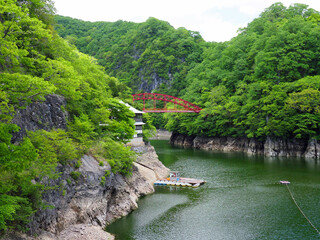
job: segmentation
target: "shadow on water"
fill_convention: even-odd
[[[116,234],[118,239],[247,239],[319,239],[317,234],[299,212],[293,203],[285,186],[278,184],[279,180],[287,180],[291,182],[290,188],[300,206],[312,221],[314,225],[320,228],[320,218],[318,211],[320,204],[320,167],[316,161],[290,158],[267,158],[260,156],[251,156],[241,153],[233,153],[211,152],[169,146],[168,141],[152,141],[160,160],[170,169],[181,171],[183,176],[207,180],[206,184],[196,189],[190,188],[157,186],[155,193],[138,200],[139,208],[130,214],[107,227],[107,231]]]

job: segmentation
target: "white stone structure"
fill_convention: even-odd
[[[133,138],[130,142],[129,144],[133,146],[137,146],[144,145],[143,138],[143,133],[142,126],[146,123],[143,123],[142,118],[142,114],[144,114],[144,112],[136,109],[130,105],[122,102],[124,104],[128,107],[129,107],[129,110],[133,112],[135,115],[134,119],[135,121],[135,133]]]

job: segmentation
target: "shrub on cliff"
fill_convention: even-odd
[[[131,151],[130,152],[130,147],[122,147],[123,145],[122,144],[111,139],[107,137],[102,141],[96,142],[92,147],[90,150],[90,154],[91,154],[99,160],[102,161],[106,160],[110,165],[111,167],[111,171],[116,174],[116,173],[120,173],[126,175],[130,175],[132,168],[134,159],[135,160],[136,156],[135,152]]]

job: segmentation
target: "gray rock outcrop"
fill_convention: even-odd
[[[49,207],[38,211],[33,217],[29,227],[31,232],[28,234],[23,234],[15,232],[8,232],[4,239],[26,239],[30,240],[39,239],[53,240],[60,239],[80,240],[81,239],[113,239],[113,236],[107,233],[103,230],[106,225],[127,214],[138,207],[137,202],[139,197],[154,192],[153,184],[157,179],[166,177],[170,171],[159,161],[153,146],[140,146],[137,159],[133,166],[132,176],[126,176],[119,174],[113,174],[107,160],[102,167],[95,158],[89,155],[84,155],[81,159],[81,166],[77,169],[75,168],[76,164],[59,165],[56,170],[60,174],[58,178],[53,180],[46,180],[46,185],[51,186],[43,195],[43,200]],[[35,102],[31,104],[24,109],[18,109],[12,123],[17,124],[21,130],[13,135],[12,142],[19,142],[25,136],[27,131],[33,131],[41,129],[48,130],[55,129],[67,129],[68,112],[65,111],[66,101],[62,96],[56,95],[47,95],[45,102]],[[35,235],[39,237],[31,237]]]
[[[64,110],[66,105],[66,101],[64,97],[58,95],[52,94],[54,95],[47,95],[45,101],[41,102],[34,102],[29,105],[24,109],[17,109],[14,117],[12,123],[17,125],[20,127],[20,131],[13,134],[12,142],[20,141],[25,136],[27,131],[33,131],[41,129],[50,130],[55,128],[66,129],[68,117],[68,112]]]
[[[153,183],[158,179],[168,176],[169,170],[159,161],[154,149],[152,146],[139,147],[139,156],[134,164],[131,176],[124,176],[120,174],[111,174],[106,177],[106,172],[111,170],[110,166],[105,162],[104,166],[100,166],[96,159],[88,155],[84,155],[81,159],[82,165],[77,169],[69,165],[64,166],[60,165],[57,170],[62,173],[58,179],[50,181],[50,185],[59,187],[46,191],[42,199],[51,207],[40,211],[35,214],[30,225],[31,231],[29,235],[16,233],[8,233],[4,239],[33,240],[37,239],[56,240],[66,239],[71,240],[104,239],[114,239],[114,237],[103,230],[106,225],[126,215],[138,207],[137,201],[141,196],[155,192],[154,191]],[[73,179],[70,174],[76,171],[80,173],[79,179]],[[31,237],[36,234],[39,237]]]
[[[57,189],[48,191],[44,196],[44,200],[50,205],[54,207],[40,211],[35,215],[31,225],[32,233],[36,233],[46,237],[46,239],[92,239],[85,236],[81,236],[81,232],[95,232],[91,229],[99,227],[102,230],[106,225],[121,217],[126,215],[138,207],[137,202],[140,197],[154,192],[153,184],[157,179],[166,177],[169,171],[158,159],[153,147],[151,146],[145,146],[143,151],[138,157],[136,163],[134,163],[132,175],[127,177],[120,174],[111,174],[106,177],[106,171],[110,171],[110,166],[106,163],[102,167],[92,156],[86,155],[81,158],[82,163],[79,169],[77,170],[70,166],[60,166],[61,176],[51,184],[61,186]],[[77,180],[71,178],[70,175],[72,171],[77,171],[81,174]],[[79,231],[79,226],[87,230],[83,231]],[[49,236],[55,236],[50,238]]]
[[[171,144],[180,146],[191,147],[198,149],[211,150],[230,151],[234,151],[245,152],[249,154],[261,154],[266,156],[275,157],[299,157],[312,158],[316,159],[320,157],[320,142],[316,140],[312,139],[308,141],[301,139],[289,139],[273,138],[269,137],[264,141],[260,141],[256,139],[252,138],[251,139],[247,138],[219,137],[188,136],[181,134],[173,133],[170,139]]]

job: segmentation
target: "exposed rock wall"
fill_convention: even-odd
[[[33,131],[41,129],[50,130],[54,128],[58,128],[65,129],[67,125],[68,116],[68,112],[64,110],[66,105],[65,98],[59,95],[47,95],[45,102],[35,102],[29,105],[24,109],[17,109],[14,118],[11,122],[19,126],[21,130],[17,133],[13,133],[12,142],[20,141],[26,135],[26,131]]]
[[[139,76],[140,80],[139,90],[141,90],[144,92],[151,92],[155,89],[156,89],[162,84],[171,85],[171,84],[173,80],[173,74],[169,72],[167,72],[167,74],[165,78],[159,76],[159,74],[155,71],[153,71],[153,73],[145,75],[147,70],[148,72],[149,70],[148,69],[140,68],[139,72]]]
[[[101,181],[107,171],[111,171],[108,163],[101,167],[95,158],[86,154],[81,158],[82,163],[79,169],[75,169],[71,166],[59,166],[58,171],[62,173],[58,179],[51,181],[50,185],[56,185],[58,188],[47,191],[43,198],[45,202],[53,207],[38,212],[34,217],[30,226],[31,230],[31,235],[38,234],[37,239],[46,239],[50,240],[61,239],[90,239],[86,237],[93,234],[98,234],[96,239],[114,239],[111,235],[103,231],[104,227],[108,224],[121,217],[126,215],[138,207],[137,202],[140,197],[154,192],[153,184],[157,179],[166,177],[170,171],[159,160],[152,146],[139,147],[140,152],[136,162],[134,163],[132,175],[127,177],[120,174],[111,174],[107,177],[105,182]],[[73,179],[69,173],[77,170],[81,174],[78,179]],[[16,236],[10,238],[8,234],[7,239],[20,239]],[[25,235],[22,239],[35,239]]]
[[[44,202],[51,207],[41,210],[34,215],[30,225],[30,234],[9,233],[2,239],[26,239],[30,240],[39,239],[53,240],[60,239],[76,240],[81,239],[111,239],[115,238],[103,230],[105,226],[116,219],[126,215],[133,210],[137,208],[137,202],[139,197],[154,192],[153,184],[157,179],[166,177],[170,171],[159,161],[153,146],[141,146],[135,151],[139,152],[137,160],[134,164],[132,175],[127,177],[120,174],[114,174],[106,175],[106,172],[112,172],[110,167],[106,161],[104,166],[100,166],[96,159],[88,155],[84,155],[81,159],[81,165],[78,170],[74,168],[75,164],[57,166],[57,172],[61,173],[58,179],[51,180],[46,184],[57,187],[47,191],[43,196]],[[50,130],[54,128],[60,128],[65,129],[67,124],[68,114],[64,109],[66,104],[65,100],[62,96],[56,95],[48,95],[45,102],[36,102],[29,105],[26,109],[18,110],[13,120],[21,129],[18,133],[14,133],[13,142],[20,141],[25,135],[27,131],[34,131],[40,129]],[[72,172],[79,172],[80,174],[78,178],[72,176]],[[33,235],[39,236],[34,239]]]
[[[260,141],[256,139],[241,138],[223,137],[211,137],[189,136],[177,133],[173,133],[170,139],[171,144],[181,146],[192,147],[198,149],[210,150],[231,151],[238,151],[245,152],[251,154],[261,154],[266,156],[277,157],[298,157],[315,158],[315,159],[320,157],[320,142],[316,140],[309,140],[309,141],[298,139],[290,139],[272,138],[268,137],[265,141]]]
[[[306,152],[305,150],[304,156],[310,158],[315,158],[319,159],[320,157],[320,142],[316,140],[310,140],[307,146]]]

